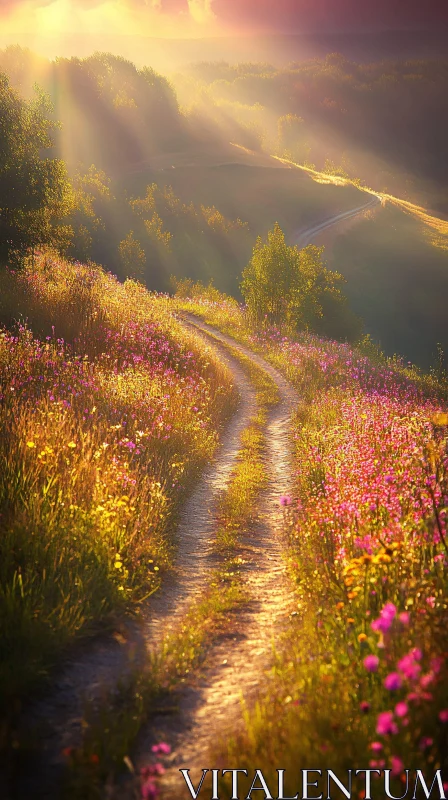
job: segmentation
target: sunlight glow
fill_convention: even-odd
[[[206,35],[216,32],[216,19],[212,9],[212,0],[188,0],[188,11],[181,13],[164,13],[161,0],[148,0],[140,4],[134,4],[126,0],[106,0],[94,3],[80,3],[75,0],[54,0],[44,3],[27,0],[17,5],[1,18],[1,31],[3,36],[33,35],[36,40],[48,37],[58,37],[62,39],[73,34],[86,34],[90,36],[99,36],[113,34],[182,38]]]

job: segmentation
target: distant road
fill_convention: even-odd
[[[367,210],[381,203],[381,198],[375,195],[366,203],[353,209],[346,211],[325,219],[317,224],[297,232],[295,236],[295,244],[304,247],[311,243],[316,236],[325,230],[336,225],[341,222],[357,216]]]

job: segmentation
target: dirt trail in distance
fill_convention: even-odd
[[[290,417],[297,400],[297,394],[279,372],[261,357],[195,317],[187,315],[187,323],[235,348],[267,372],[275,382],[279,391],[280,401],[270,413],[266,428],[266,466],[270,482],[259,503],[259,519],[253,530],[242,538],[240,553],[247,563],[243,574],[251,600],[237,616],[237,628],[218,642],[208,654],[206,666],[198,679],[182,692],[178,714],[172,717],[160,716],[152,720],[150,727],[141,737],[135,758],[137,766],[141,767],[150,762],[151,745],[159,741],[168,741],[174,750],[165,764],[167,770],[161,785],[161,797],[165,800],[186,800],[191,796],[179,772],[179,768],[191,768],[194,783],[199,780],[202,768],[217,766],[208,763],[208,751],[212,740],[227,733],[241,714],[241,698],[249,702],[254,698],[261,677],[272,661],[272,645],[288,623],[293,606],[293,593],[286,575],[283,534],[283,513],[279,503],[280,496],[293,492],[293,448],[290,432]]]

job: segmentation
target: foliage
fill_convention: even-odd
[[[280,155],[287,150],[299,164],[309,160],[323,170],[325,162],[332,173],[336,164],[343,164],[348,153],[350,158],[349,176],[361,178],[378,190],[406,196],[420,196],[423,205],[446,207],[446,164],[443,132],[448,115],[446,99],[447,61],[443,59],[384,61],[361,63],[351,61],[336,52],[325,57],[293,62],[281,67],[263,64],[203,63],[191,65],[189,71],[199,91],[207,91],[210,103],[226,102],[229,109],[236,103],[263,110],[256,120],[262,128],[265,149]],[[182,76],[175,77],[180,97],[188,90],[191,100],[195,95]]]
[[[395,795],[399,797],[402,767],[422,769],[428,775],[438,768],[447,769],[448,696],[446,689],[447,652],[446,619],[448,600],[446,592],[447,536],[446,532],[448,415],[439,397],[445,393],[433,375],[425,376],[397,361],[375,354],[375,363],[358,350],[303,334],[293,340],[279,328],[250,329],[242,311],[223,298],[213,303],[198,296],[181,304],[236,336],[272,362],[297,387],[299,400],[293,426],[296,449],[296,492],[285,504],[285,531],[288,537],[290,573],[297,599],[294,628],[278,646],[271,671],[264,677],[256,704],[247,706],[232,735],[212,749],[211,760],[240,766],[261,762],[269,785],[276,786],[278,763],[287,771],[289,790],[298,784],[302,763],[317,763],[342,775],[349,764],[363,763],[374,769],[391,768]]]
[[[98,244],[104,248],[106,233],[106,226],[104,218],[108,217],[111,205],[115,199],[111,193],[110,180],[104,171],[99,170],[92,164],[87,171],[77,171],[71,180],[74,198],[74,206],[70,213],[67,221],[73,230],[73,238],[67,254],[83,261],[91,260],[94,256],[94,250],[98,252]]]
[[[329,306],[329,297],[334,305],[341,305],[345,302],[338,285],[342,280],[341,276],[326,269],[322,261],[323,248],[311,245],[301,250],[287,245],[283,231],[277,223],[269,233],[265,244],[260,237],[256,242],[251,260],[243,273],[241,288],[250,317],[257,323],[265,321],[269,324],[286,323],[287,326],[304,330],[319,330],[331,332],[324,319],[324,312]],[[351,315],[346,311],[349,324]]]
[[[19,697],[46,674],[63,648],[157,589],[174,553],[171,532],[178,505],[199,469],[212,454],[217,441],[217,429],[234,405],[235,397],[227,372],[174,322],[163,298],[151,297],[141,285],[129,280],[123,285],[97,267],[66,262],[50,254],[40,256],[21,273],[1,276],[11,301],[10,316],[27,316],[36,334],[22,323],[14,330],[3,330],[0,337],[0,475],[0,524],[1,530],[0,587],[2,704],[12,708]]]
[[[119,251],[122,268],[124,274],[128,278],[138,279],[142,280],[146,259],[145,253],[140,244],[134,237],[134,232],[130,231],[128,235],[119,245]]]
[[[308,162],[310,155],[311,149],[306,140],[306,131],[304,119],[294,114],[286,114],[278,119],[278,148],[279,154],[295,162],[302,164]]]
[[[439,402],[425,396],[412,381],[402,381],[388,366],[376,368],[346,349],[265,339],[265,346],[277,352],[277,363],[301,389],[308,384],[307,397],[299,404],[295,426],[297,457],[297,501],[288,507],[285,520],[290,542],[290,572],[297,591],[297,622],[294,630],[281,646],[256,708],[247,709],[244,726],[227,750],[226,758],[269,764],[265,775],[274,776],[279,757],[294,786],[298,779],[297,762],[317,762],[340,773],[350,763],[368,762],[371,768],[389,767],[398,786],[403,768],[422,768],[426,774],[447,766],[446,709],[446,561],[446,414],[441,414]]]
[[[239,361],[255,389],[256,407],[241,437],[241,446],[227,486],[220,494],[214,512],[214,522],[216,526],[215,545],[219,558],[218,566],[209,572],[207,583],[200,595],[191,602],[182,616],[158,644],[145,670],[135,669],[119,691],[107,696],[98,707],[97,702],[88,707],[82,747],[69,750],[69,797],[97,797],[106,781],[109,792],[114,782],[118,793],[122,792],[123,763],[132,766],[132,784],[139,789],[148,775],[148,766],[136,772],[132,765],[133,746],[142,728],[164,703],[173,701],[172,696],[202,662],[208,650],[221,634],[227,635],[238,626],[237,611],[250,599],[244,586],[245,560],[240,553],[256,519],[255,509],[260,493],[266,486],[267,476],[263,458],[265,450],[265,425],[268,413],[279,401],[277,386],[270,376],[236,348],[218,341],[220,345]],[[156,776],[163,774],[163,768],[154,774],[154,795]],[[166,744],[164,753],[169,753],[170,747]]]
[[[59,160],[42,157],[42,151],[52,147],[52,133],[55,127],[49,119],[50,108],[44,96],[39,94],[33,102],[24,102],[11,88],[5,75],[0,75],[0,193],[2,206],[0,216],[0,263],[5,263],[10,259],[19,259],[29,250],[44,244],[68,244],[71,234],[70,228],[63,228],[57,225],[71,208],[72,199],[64,164]]]

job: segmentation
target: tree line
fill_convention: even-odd
[[[239,64],[204,62],[191,65],[187,73],[174,77],[181,98],[192,100],[207,92],[209,106],[225,107],[228,113],[251,115],[253,127],[258,129],[259,142],[269,150],[302,163],[314,164],[318,169],[338,170],[364,180],[376,189],[423,199],[430,196],[430,205],[448,209],[446,191],[448,164],[445,154],[445,133],[448,123],[448,60],[404,61],[384,61],[366,64],[350,61],[336,52],[323,58],[294,63],[282,68],[263,63]]]
[[[24,259],[39,248],[49,246],[80,260],[91,261],[96,247],[106,248],[113,217],[110,213],[114,200],[107,175],[93,166],[71,179],[63,160],[50,156],[58,126],[52,119],[52,109],[44,95],[38,94],[29,102],[20,97],[3,74],[0,79],[0,265],[20,266]],[[189,242],[192,257],[197,261],[205,257],[216,263],[217,251],[229,260],[236,249],[242,252],[249,241],[247,224],[240,219],[229,219],[214,206],[184,204],[169,186],[162,188],[155,183],[147,185],[144,195],[126,199],[128,233],[115,243],[120,276],[146,281],[150,288],[158,268],[167,275],[185,259],[185,246]],[[243,273],[242,292],[252,316],[256,321],[285,322],[291,327],[314,330],[344,338],[353,338],[358,332],[356,322],[347,309],[340,285],[342,278],[324,267],[321,250],[313,246],[300,250],[286,244],[284,233],[276,224],[264,243],[260,238],[256,241],[251,258]],[[151,261],[149,274],[146,269],[148,255]]]

